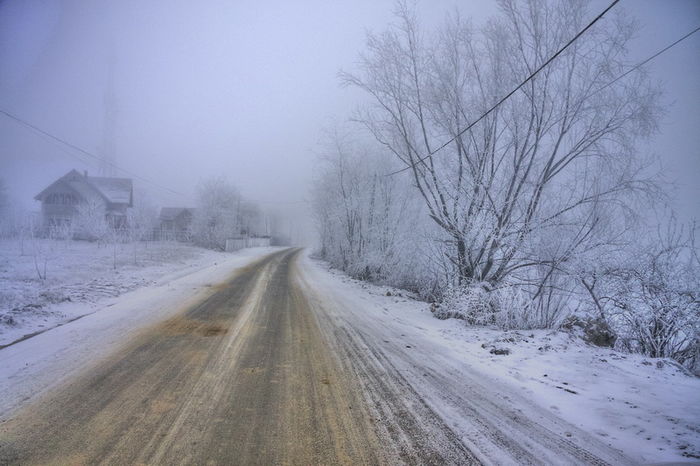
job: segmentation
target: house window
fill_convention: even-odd
[[[49,227],[54,228],[68,227],[71,223],[71,219],[70,218],[62,217],[50,217],[49,220]]]
[[[78,197],[70,193],[52,193],[46,197],[45,201],[47,204],[62,205],[78,205],[79,201]]]

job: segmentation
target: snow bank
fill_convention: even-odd
[[[700,379],[690,375],[676,362],[666,359],[652,359],[639,355],[621,353],[588,345],[578,338],[564,332],[548,331],[505,332],[481,328],[467,328],[457,322],[452,322],[452,328],[443,328],[440,332],[451,345],[460,344],[455,356],[464,358],[470,365],[522,390],[527,397],[572,423],[597,436],[641,462],[679,461],[700,458]]]
[[[117,246],[115,267],[115,251],[111,245],[105,246],[83,241],[25,240],[23,245],[19,240],[1,240],[0,248],[0,348],[25,336],[54,327],[109,305],[114,298],[134,289],[159,283],[167,276],[180,273],[188,273],[211,264],[224,257],[223,253],[173,242],[131,243]],[[42,275],[46,269],[46,280],[40,280],[36,267]]]
[[[190,255],[179,255],[176,261],[154,267],[148,272],[141,270],[143,280],[131,279],[148,284],[118,297],[98,299],[94,302],[64,303],[55,315],[72,316],[85,316],[67,324],[58,326],[0,350],[0,422],[17,409],[51,388],[68,379],[79,371],[95,365],[126,342],[131,334],[163,319],[205,298],[217,283],[224,282],[236,269],[280,248],[253,248],[230,253],[224,253],[202,250],[183,246],[182,252],[190,251]],[[122,269],[120,276],[128,275]],[[64,276],[71,275],[67,269]]]
[[[428,304],[415,300],[404,291],[359,282],[328,268],[325,264],[306,259],[311,280],[320,289],[330,290],[328,300],[382,344],[388,354],[419,352],[426,365],[439,365],[442,374],[452,379],[453,386],[440,386],[437,391],[463,392],[465,387],[475,384],[492,388],[491,397],[500,399],[502,404],[512,404],[515,411],[537,415],[536,408],[548,415],[554,415],[613,448],[620,451],[637,463],[685,461],[700,458],[700,379],[689,375],[673,361],[648,358],[590,346],[568,333],[548,331],[503,331],[480,327],[467,327],[462,320],[437,320],[432,316]],[[467,442],[470,434],[465,420],[444,401],[450,397],[429,392],[424,380],[417,377],[410,382]],[[407,373],[412,371],[410,364],[403,364]],[[566,437],[579,434],[561,432]]]

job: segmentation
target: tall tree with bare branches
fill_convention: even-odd
[[[507,279],[531,284],[534,294],[542,294],[545,286],[573,255],[605,242],[600,236],[600,210],[620,208],[631,194],[652,189],[654,184],[643,176],[645,164],[635,151],[635,143],[654,132],[659,111],[659,92],[640,71],[612,85],[607,84],[626,70],[626,45],[635,31],[635,24],[619,13],[598,23],[505,102],[469,130],[461,131],[520,83],[581,30],[592,16],[583,1],[501,0],[500,14],[479,31],[454,13],[433,36],[423,33],[413,12],[404,4],[397,5],[395,25],[379,35],[369,35],[358,73],[341,73],[343,83],[365,90],[374,102],[356,117],[406,167],[432,218],[448,239],[445,253],[454,266],[456,281],[493,287]]]

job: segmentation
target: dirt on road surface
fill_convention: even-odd
[[[477,459],[412,390],[383,378],[374,354],[367,354],[367,361],[345,361],[331,332],[324,331],[304,289],[296,278],[298,250],[284,250],[270,255],[240,270],[228,283],[219,287],[206,300],[141,333],[102,364],[22,410],[0,426],[0,464],[358,464],[475,464]]]

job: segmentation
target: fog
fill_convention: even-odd
[[[356,90],[341,88],[337,76],[339,69],[352,69],[364,45],[366,30],[381,30],[391,19],[393,0],[281,2],[239,2],[26,0],[0,2],[0,109],[91,153],[111,159],[121,169],[114,174],[134,178],[139,191],[151,197],[156,205],[194,206],[197,182],[221,174],[230,179],[246,197],[274,210],[286,211],[298,219],[300,229],[309,230],[307,196],[321,130],[335,120],[344,120],[366,97]],[[651,147],[642,148],[663,155],[667,180],[677,182],[676,206],[683,217],[700,217],[700,132],[700,80],[699,33],[652,62],[646,70],[663,84],[669,110]],[[65,146],[0,114],[0,178],[4,179],[14,202],[29,209],[39,209],[32,197],[71,168],[97,173],[105,170],[97,160]],[[634,61],[641,60],[700,24],[700,4],[693,0],[623,2],[619,5],[638,17],[642,28],[631,52]],[[497,8],[492,2],[422,1],[416,4],[422,21],[429,24],[457,5],[478,24]],[[591,12],[600,9],[605,3],[593,2]]]

